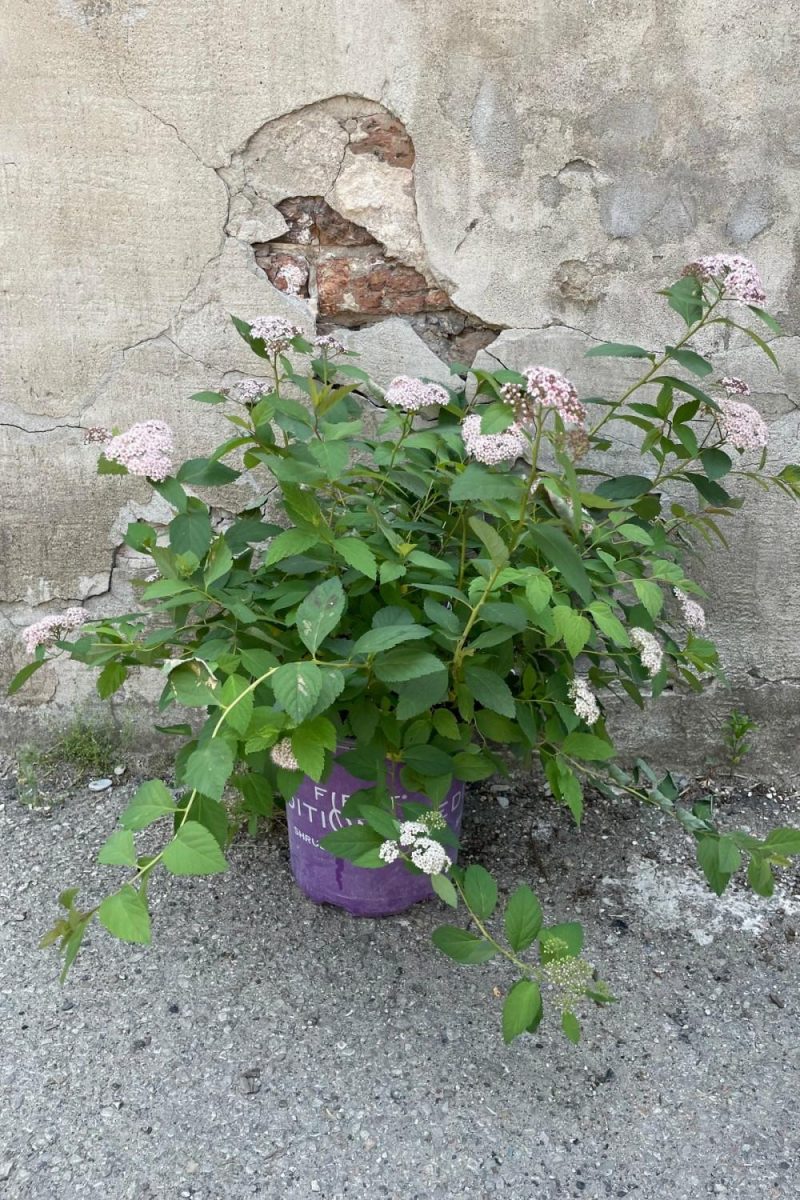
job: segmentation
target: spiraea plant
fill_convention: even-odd
[[[486,867],[452,865],[452,836],[437,810],[454,780],[477,781],[507,770],[509,761],[539,762],[554,799],[581,822],[587,787],[621,791],[674,817],[696,842],[700,866],[717,893],[745,863],[750,886],[768,896],[775,867],[800,851],[800,830],[778,828],[763,839],[715,826],[706,807],[686,808],[670,775],[620,765],[603,713],[609,696],[650,704],[668,683],[698,691],[719,666],[690,564],[703,540],[721,537],[720,520],[739,509],[748,480],[798,499],[800,468],[769,469],[766,426],[737,377],[713,382],[713,367],[697,348],[697,335],[720,324],[751,339],[774,361],[766,336],[776,332],[755,267],[737,256],[715,255],[695,261],[665,293],[671,325],[684,324],[663,351],[627,344],[597,344],[589,354],[641,361],[642,375],[617,398],[580,398],[570,381],[550,366],[454,374],[452,387],[401,376],[383,394],[330,335],[309,343],[284,319],[233,320],[263,369],[228,391],[196,394],[196,403],[219,406],[232,435],[210,454],[175,466],[172,431],[156,418],[118,435],[92,429],[87,440],[102,444],[99,472],[144,476],[175,512],[165,530],[137,520],[127,530],[126,543],[149,560],[139,611],[98,621],[77,608],[41,621],[24,634],[33,658],[13,682],[17,688],[49,657],[67,655],[97,669],[100,697],[112,695],[134,670],[153,669],[165,677],[159,709],[188,708],[196,718],[156,726],[180,740],[173,789],[154,778],[139,788],[98,857],[124,878],[100,904],[79,908],[74,889],[62,894],[63,915],[43,941],[60,943],[68,970],[94,917],[116,938],[149,941],[148,887],[158,872],[202,875],[224,870],[232,831],[244,823],[252,830],[293,794],[303,773],[322,781],[336,759],[370,785],[346,803],[347,825],[322,841],[331,853],[372,869],[397,860],[430,875],[439,898],[467,918],[468,928],[445,924],[434,933],[436,947],[461,964],[503,960],[516,977],[504,1003],[503,1028],[507,1041],[538,1026],[545,1003],[557,1008],[566,1036],[578,1040],[578,1006],[610,996],[582,955],[582,928],[572,921],[546,925],[534,892],[522,884],[508,899],[499,922],[497,885]],[[211,510],[195,490],[234,484],[245,471],[265,490],[216,533]],[[387,763],[401,770],[402,787],[430,798],[426,811],[399,811],[387,782]],[[640,442],[639,466],[621,475],[607,470],[616,440],[630,443],[632,426]],[[151,825],[163,832],[162,848],[141,853],[135,835]],[[265,520],[267,490],[278,485],[279,523]]]

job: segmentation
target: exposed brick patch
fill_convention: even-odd
[[[376,244],[371,234],[365,229],[341,216],[320,196],[289,197],[276,205],[290,228],[275,241],[307,246],[359,246]]]
[[[288,294],[309,297],[309,286],[310,268],[308,260],[301,255],[284,252],[263,254],[257,262],[263,268],[274,287]]]
[[[415,153],[412,141],[401,121],[387,112],[362,117],[352,122],[350,149],[354,154],[372,153],[382,161],[392,166],[411,168],[415,160]]]
[[[415,268],[389,260],[379,253],[369,258],[326,254],[317,261],[317,287],[320,317],[337,318],[343,323],[370,317],[397,315],[406,316],[448,308],[451,303],[443,290],[431,286]]]

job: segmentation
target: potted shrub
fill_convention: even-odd
[[[102,443],[99,472],[144,476],[175,512],[165,531],[138,520],[127,528],[126,543],[151,561],[138,612],[96,621],[79,608],[41,621],[24,632],[33,658],[11,685],[18,688],[49,657],[65,654],[97,669],[100,697],[111,696],[137,668],[164,674],[159,711],[185,706],[196,719],[156,725],[179,740],[173,790],[157,779],[142,783],[98,857],[127,875],[99,905],[80,909],[74,889],[61,894],[63,913],[43,942],[60,942],[67,971],[94,916],[112,935],[137,943],[151,938],[146,886],[161,868],[177,875],[222,872],[232,832],[244,823],[251,831],[285,804],[295,876],[308,895],[366,914],[390,913],[430,894],[465,914],[472,928],[443,925],[434,934],[435,945],[459,963],[478,963],[503,954],[519,976],[504,1002],[505,1039],[537,1028],[548,989],[568,1037],[578,1040],[578,1002],[611,998],[582,956],[582,929],[573,922],[545,925],[536,896],[524,884],[506,900],[501,937],[496,920],[497,886],[484,866],[455,864],[464,785],[506,771],[510,760],[539,763],[554,800],[581,821],[585,786],[623,790],[673,815],[696,841],[699,861],[711,887],[719,893],[746,860],[749,884],[769,895],[773,865],[800,851],[800,832],[783,828],[762,839],[716,828],[706,806],[683,807],[672,776],[619,765],[603,714],[604,696],[624,693],[641,706],[658,696],[669,679],[697,691],[719,667],[687,556],[698,536],[720,536],[718,520],[742,505],[730,482],[748,478],[798,498],[799,468],[767,470],[767,430],[739,378],[710,383],[713,367],[690,342],[716,323],[742,331],[775,360],[761,334],[775,329],[755,267],[737,255],[700,258],[663,295],[683,330],[663,352],[626,344],[600,344],[588,353],[642,361],[642,376],[618,398],[580,399],[570,381],[551,367],[455,373],[452,387],[399,376],[383,395],[332,336],[308,342],[284,319],[233,320],[261,364],[262,374],[227,391],[196,394],[195,403],[219,406],[232,433],[211,455],[173,466],[172,432],[159,420],[143,421],[122,435],[90,430],[86,440]],[[278,520],[265,520],[266,493],[215,531],[209,507],[194,490],[232,484],[244,470],[278,485]],[[641,467],[610,474],[604,452],[632,428],[641,440]],[[158,853],[140,854],[135,834],[157,822],[165,837]]]

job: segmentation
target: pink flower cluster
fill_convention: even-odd
[[[706,627],[706,617],[703,607],[696,601],[690,598],[688,594],[676,586],[672,591],[680,606],[683,620],[688,629],[698,633],[704,631]]]
[[[119,463],[127,468],[130,474],[149,478],[156,481],[163,481],[171,474],[174,445],[172,430],[164,421],[150,420],[133,425],[126,433],[112,438],[106,445],[105,454],[108,459]]]
[[[274,316],[264,316],[256,319],[251,325],[250,333],[253,338],[261,339],[264,343],[267,353],[272,356],[283,352],[290,347],[291,340],[301,334],[301,330],[286,319]]]
[[[581,426],[586,422],[587,411],[584,405],[579,401],[576,390],[572,383],[559,372],[540,366],[532,366],[525,371],[526,385],[525,391],[518,389],[513,401],[517,420],[520,424],[530,423],[541,409],[553,409],[558,412],[565,424]]]
[[[513,424],[504,431],[496,434],[482,434],[481,429],[481,415],[473,414],[464,418],[461,427],[461,432],[465,450],[468,456],[478,462],[487,465],[493,465],[503,462],[516,460],[524,454],[525,444],[522,432],[517,424]]]
[[[38,646],[51,644],[60,639],[66,634],[74,631],[90,620],[90,614],[83,607],[71,607],[61,614],[44,618],[23,630],[22,637],[28,652],[32,654]]]
[[[266,394],[271,390],[271,386],[266,380],[254,378],[246,378],[241,380],[235,385],[234,390],[235,398],[245,404],[255,404]]]
[[[768,427],[761,416],[753,406],[728,398],[718,400],[720,411],[716,416],[721,432],[726,442],[738,450],[761,449],[767,445],[769,437]]]
[[[407,412],[416,412],[431,405],[446,406],[449,402],[450,398],[445,388],[434,383],[426,383],[421,380],[402,375],[393,379],[386,390],[384,399],[387,404]]]
[[[752,305],[761,306],[766,302],[766,293],[759,272],[752,262],[740,255],[720,253],[719,254],[702,256],[688,264],[682,274],[694,276],[703,282],[716,281],[723,289],[726,296]]]
[[[724,377],[721,381],[721,385],[729,396],[744,396],[749,397],[751,393],[750,385],[745,381],[737,377]]]

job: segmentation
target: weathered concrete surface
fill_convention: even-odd
[[[532,1038],[504,1047],[499,1028],[502,997],[513,978],[497,963],[461,968],[434,952],[429,933],[448,916],[440,903],[422,904],[396,920],[360,921],[303,899],[290,878],[285,833],[233,845],[229,874],[205,880],[159,879],[152,884],[154,946],[117,944],[97,928],[62,989],[55,950],[39,951],[35,941],[54,919],[58,890],[74,883],[87,903],[100,900],[117,873],[92,861],[129,794],[77,792],[48,819],[0,793],[0,1195],[6,1200],[175,1200],[298,1200],[302,1197],[475,1200],[498,1196],[529,1200],[795,1200],[800,1186],[799,1064],[800,902],[796,872],[783,872],[775,897],[767,902],[738,887],[720,902],[701,884],[683,834],[658,815],[607,803],[591,804],[580,835],[567,814],[520,780],[504,792],[472,790],[465,821],[466,851],[496,871],[503,897],[524,879],[540,896],[547,918],[579,918],[586,925],[586,951],[620,1000],[610,1008],[582,1010],[584,1040],[574,1048],[550,1021]],[[758,830],[798,821],[798,797],[723,800],[724,820]]]
[[[185,396],[253,370],[226,314],[282,313],[312,330],[317,302],[281,293],[257,265],[252,247],[282,237],[287,224],[275,206],[288,196],[321,196],[446,292],[477,327],[464,346],[484,345],[487,326],[503,332],[497,348],[548,349],[551,363],[596,391],[600,368],[588,372],[581,356],[592,338],[614,336],[656,345],[674,332],[655,293],[695,253],[735,248],[755,258],[789,334],[778,350],[789,368],[785,378],[752,363],[752,347],[732,341],[729,365],[752,377],[779,455],[796,458],[797,430],[800,166],[794,0],[777,0],[769,16],[744,0],[692,3],[493,0],[481,10],[469,0],[313,0],[296,10],[275,0],[229,0],[223,20],[215,0],[7,0],[0,15],[5,64],[0,122],[3,265],[0,414],[2,427],[0,595],[5,602],[0,637],[3,676],[10,674],[14,629],[68,601],[84,601],[99,612],[124,604],[115,566],[123,507],[147,499],[141,486],[96,477],[80,429],[162,416],[177,429],[181,450],[198,452],[215,435],[217,416],[188,406]],[[800,675],[800,624],[794,579],[800,558],[799,522],[786,500],[757,496],[751,514],[734,518],[733,555],[708,567],[711,618],[736,690],[690,704],[669,698],[628,736],[675,760],[686,756],[685,727],[697,733],[695,762],[717,742],[716,722],[734,700],[761,715],[765,773],[797,767],[794,712]],[[81,691],[71,674],[1,707],[5,737],[30,722],[34,696],[49,703],[46,720],[61,720]],[[417,334],[397,340],[392,363],[430,374],[429,355],[447,321],[409,318]],[[374,326],[358,334],[374,347],[387,337]],[[626,375],[612,366],[601,373],[609,390]]]

